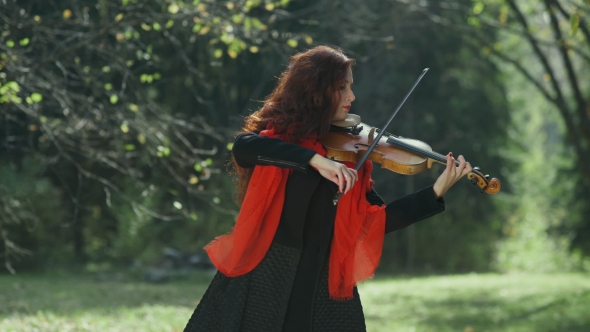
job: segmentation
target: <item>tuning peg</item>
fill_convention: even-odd
[[[488,179],[489,179],[489,174],[484,175],[485,178]]]
[[[474,177],[470,180],[473,185],[477,185],[477,179]]]
[[[475,171],[480,171],[480,168],[477,166],[476,166],[471,169]]]

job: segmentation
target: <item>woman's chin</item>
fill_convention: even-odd
[[[347,115],[345,114],[341,115],[339,115],[334,117],[332,120],[333,121],[342,121],[346,119]]]

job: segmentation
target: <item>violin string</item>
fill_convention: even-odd
[[[437,156],[437,153],[428,151],[422,149],[397,140],[391,140],[390,142],[400,147],[410,151],[415,152],[424,156],[431,157],[429,158],[440,160],[442,156]]]
[[[446,156],[436,152],[432,151],[424,150],[395,139],[390,142],[394,142],[394,144],[407,149],[413,152],[415,152],[439,161],[445,163],[446,163]],[[392,134],[384,130],[384,135],[389,137],[398,138],[402,138]],[[459,165],[459,161],[455,161],[455,165]],[[377,128],[376,131],[380,132],[381,130]]]
[[[446,163],[446,156],[443,155],[432,151],[428,151],[408,144],[397,140],[391,140],[390,142],[398,146],[408,150],[412,152],[415,152],[424,156],[437,160],[441,162]],[[458,165],[458,163],[456,160],[455,164]]]

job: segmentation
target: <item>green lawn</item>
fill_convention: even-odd
[[[590,331],[590,276],[578,274],[538,275],[477,275],[467,275],[373,280],[359,286],[369,331]],[[211,276],[196,276],[159,285],[127,281],[123,278],[110,278],[100,281],[90,276],[54,275],[2,275],[0,279],[0,331],[181,331],[203,293]]]

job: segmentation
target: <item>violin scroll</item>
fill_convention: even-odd
[[[472,171],[466,177],[475,185],[479,186],[483,192],[490,194],[495,194],[499,192],[501,188],[501,182],[496,178],[489,178],[489,175],[485,175],[480,171],[479,167],[474,167]]]

